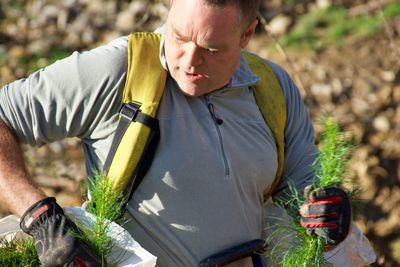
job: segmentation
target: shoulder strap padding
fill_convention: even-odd
[[[275,178],[268,189],[264,193],[264,200],[266,201],[272,194],[276,188],[279,182],[283,172],[284,159],[285,151],[284,134],[286,122],[286,103],[284,94],[278,79],[269,64],[258,56],[248,52],[244,53],[247,62],[253,72],[259,76],[260,80],[253,88],[253,92],[257,103],[260,109],[266,123],[271,130],[275,139],[278,155],[278,167]]]
[[[123,96],[123,103],[135,102],[140,104],[140,111],[149,116],[155,118],[157,111],[165,86],[167,74],[161,64],[159,57],[160,35],[155,33],[148,33],[140,32],[129,35],[128,52],[128,66],[125,86]],[[137,121],[130,123],[118,146],[108,171],[107,175],[116,190],[122,192],[127,185],[140,160],[147,142],[151,128]]]

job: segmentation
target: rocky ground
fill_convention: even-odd
[[[321,131],[318,121],[323,113],[331,115],[347,130],[353,134],[354,141],[357,145],[352,158],[350,175],[359,184],[362,191],[360,197],[364,203],[364,209],[357,221],[359,225],[375,245],[379,255],[377,266],[400,266],[400,104],[400,18],[389,21],[375,36],[365,39],[356,39],[348,38],[341,47],[331,47],[318,51],[298,51],[285,48],[286,55],[278,51],[271,46],[276,42],[270,36],[260,31],[250,45],[250,49],[284,66],[295,79],[314,120],[317,134]],[[85,50],[135,30],[152,30],[160,24],[168,11],[162,1],[134,1],[76,0],[53,1],[49,0],[33,1],[1,0],[0,13],[0,86],[27,75],[32,71],[48,64],[60,57],[68,55],[72,50]],[[63,205],[73,206],[81,204],[85,178],[82,153],[79,147],[79,140],[70,139],[37,149],[24,146],[25,155],[34,180],[50,195],[55,195]],[[0,206],[0,218],[9,212]],[[369,1],[350,1],[350,3],[362,5]],[[349,1],[340,1],[348,5]]]

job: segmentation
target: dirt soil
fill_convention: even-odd
[[[313,52],[298,51],[285,49],[289,62],[283,54],[270,47],[275,42],[264,33],[258,33],[248,48],[273,61],[282,65],[295,79],[313,118],[318,139],[321,128],[318,122],[323,114],[332,115],[352,136],[356,145],[351,163],[349,176],[355,181],[361,190],[360,198],[364,207],[356,218],[357,223],[372,242],[378,254],[378,261],[374,266],[400,266],[400,108],[400,19],[390,23],[390,33],[383,30],[375,36],[364,40],[349,39],[340,47],[331,47],[321,51]],[[76,206],[82,203],[86,177],[79,140],[69,139],[48,145],[39,149],[23,146],[29,169],[34,179],[48,195],[56,196],[59,202],[65,206]],[[56,45],[58,41],[46,37],[60,30],[61,26],[55,29],[51,23],[45,26],[46,31],[31,30],[25,41],[11,35],[12,28],[0,27],[0,53],[6,50],[10,57],[17,58],[26,53],[23,44],[37,37],[44,42],[33,48]],[[0,86],[17,78],[24,77],[28,71],[10,59],[0,61]],[[87,28],[83,39],[72,35],[73,31],[63,31],[64,40],[86,40],[89,44],[91,28]],[[107,32],[107,36],[98,39],[95,26],[92,35],[99,44],[125,32]],[[0,218],[10,213],[5,208],[0,206]],[[81,42],[70,47],[77,48],[86,48],[86,44]],[[53,10],[46,8],[49,18],[53,19]],[[23,21],[17,25],[29,30]],[[96,1],[87,2],[88,6],[95,6]],[[99,25],[97,30],[104,30],[104,25]],[[65,7],[73,12],[75,7]],[[119,20],[124,18],[121,11]],[[103,21],[93,21],[94,25]],[[92,17],[88,16],[87,21],[91,21]],[[92,8],[96,12],[103,10]],[[22,16],[17,12],[16,17]],[[35,33],[42,37],[33,36]]]

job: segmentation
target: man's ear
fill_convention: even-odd
[[[255,31],[256,27],[258,23],[258,19],[254,19],[254,21],[250,23],[250,24],[245,31],[242,37],[241,43],[240,45],[242,49],[245,48],[248,44]]]

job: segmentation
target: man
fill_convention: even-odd
[[[257,25],[256,14],[260,1],[173,0],[162,38],[160,60],[169,73],[164,93],[157,114],[160,124],[161,139],[153,163],[128,205],[126,215],[129,220],[125,227],[142,246],[158,257],[158,266],[195,266],[204,258],[221,250],[263,236],[263,193],[272,183],[277,167],[275,140],[265,123],[255,101],[251,88],[259,79],[250,69],[241,53],[251,39]],[[74,53],[69,57],[33,74],[29,78],[6,85],[0,92],[0,175],[1,201],[22,218],[21,227],[40,241],[37,247],[41,261],[49,266],[61,265],[70,262],[96,266],[97,258],[85,245],[74,239],[64,225],[65,219],[54,199],[48,198],[30,180],[22,159],[19,142],[40,145],[67,137],[78,136],[82,141],[89,175],[103,168],[118,121],[118,113],[127,70],[127,38],[124,37],[104,46],[82,53]],[[289,177],[300,191],[310,183],[316,152],[310,118],[295,86],[287,74],[276,65],[269,62],[277,76],[285,95],[288,115],[285,132],[285,161],[283,177],[273,197],[287,199],[290,195],[288,184]],[[347,234],[349,225],[335,225],[338,230],[346,229],[333,243],[341,242]],[[60,252],[48,239],[52,239],[69,248]],[[55,239],[52,233],[52,228],[63,230]],[[64,262],[54,262],[64,256]]]

